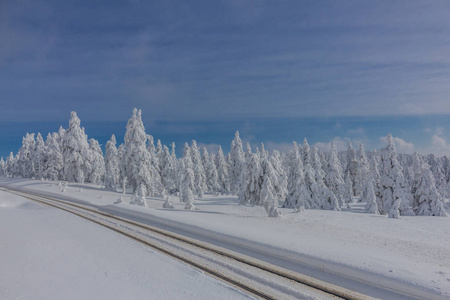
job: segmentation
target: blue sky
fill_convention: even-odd
[[[281,148],[306,136],[314,143],[325,148],[332,139],[343,145],[348,141],[364,142],[369,149],[382,145],[380,138],[391,132],[397,139],[399,148],[407,152],[416,151],[449,154],[450,76],[450,3],[446,1],[150,1],[11,1],[0,1],[0,123],[7,127],[10,122],[22,122],[23,133],[17,133],[18,144],[26,131],[35,131],[46,122],[58,122],[65,127],[71,110],[77,111],[89,135],[100,139],[113,133],[111,128],[124,128],[133,107],[141,108],[147,131],[166,142],[195,139],[214,148],[215,144],[229,144],[235,130],[239,129],[245,139],[255,144],[262,142]],[[90,134],[88,125],[95,121],[124,123],[122,127],[95,127]]]

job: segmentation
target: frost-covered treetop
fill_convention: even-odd
[[[69,121],[69,128],[71,129],[75,127],[80,126],[81,122],[77,115],[75,111],[72,111],[71,113],[71,117]]]

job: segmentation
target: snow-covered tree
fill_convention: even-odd
[[[3,158],[4,157],[1,157],[0,162],[0,178],[3,178],[8,177],[6,175],[5,162]]]
[[[317,198],[312,198],[315,208],[323,209],[328,210],[340,210],[339,204],[338,200],[334,194],[325,184],[324,177],[326,172],[323,172],[317,148],[313,147],[310,152],[310,165],[314,170],[315,178],[315,182],[318,188],[318,193]]]
[[[306,138],[305,138],[303,143],[303,147],[301,149],[301,154],[303,162],[303,165],[306,166],[309,162],[310,164],[310,147]]]
[[[92,183],[99,184],[103,182],[105,173],[105,164],[103,156],[103,153],[97,140],[93,139],[89,139],[89,150],[90,154],[88,160],[91,167],[90,172],[87,177],[88,181]]]
[[[353,189],[353,195],[356,195],[356,180],[358,163],[357,160],[356,152],[351,143],[350,141],[348,146],[347,153],[347,165],[345,171],[345,173],[349,175],[352,183]]]
[[[281,215],[278,206],[279,199],[276,192],[274,188],[273,182],[277,180],[277,174],[272,165],[267,155],[263,155],[261,163],[262,179],[263,180],[261,188],[259,204],[264,206],[267,212],[269,217],[277,217]]]
[[[207,188],[208,192],[213,193],[213,194],[220,193],[220,187],[218,181],[218,175],[216,167],[213,158],[209,156],[208,152],[206,148],[203,148],[202,162],[205,169],[206,181]]]
[[[77,116],[76,112],[71,112],[71,117],[69,121],[69,128],[64,132],[63,143],[63,175],[66,180],[72,182],[84,182],[86,174],[86,164],[84,155],[89,152],[89,146],[85,132],[80,126],[80,120]]]
[[[194,183],[193,193],[200,198],[201,198],[206,191],[207,191],[206,178],[205,170],[204,170],[199,149],[195,140],[192,140],[190,151],[194,174]]]
[[[353,193],[354,189],[353,188],[353,184],[351,180],[351,176],[348,171],[345,177],[345,185],[344,196],[345,202],[348,208],[349,208],[349,203],[352,203],[353,201]]]
[[[263,175],[259,155],[251,152],[247,154],[246,172],[245,173],[246,177],[245,182],[245,188],[243,188],[240,194],[240,205],[260,205],[261,196],[260,196],[263,179]]]
[[[119,159],[119,180],[118,184],[122,189],[123,194],[125,194],[127,185],[127,177],[125,165],[125,155],[126,151],[124,143],[118,146],[117,154]]]
[[[5,173],[6,177],[13,177],[18,175],[16,162],[16,158],[13,153],[11,151],[5,163]]]
[[[447,181],[445,176],[444,173],[445,172],[442,160],[434,155],[435,154],[429,154],[427,157],[428,164],[430,165],[430,169],[435,179],[435,185],[438,191],[444,199],[448,197],[447,192]]]
[[[144,184],[142,183],[141,182],[133,195],[130,203],[131,205],[135,205],[147,207],[146,196],[147,192]]]
[[[161,172],[160,166],[159,157],[156,152],[156,148],[154,144],[154,139],[152,135],[147,135],[147,149],[150,155],[150,159],[152,168],[152,174],[149,174],[153,181],[154,180],[161,181],[160,176]],[[158,179],[155,178],[159,177]]]
[[[416,174],[413,185],[414,195],[413,205],[414,211],[417,215],[432,216],[448,216],[443,206],[443,199],[441,195],[438,191],[435,185],[434,177],[430,169],[430,166],[426,163],[422,163],[419,170]]]
[[[152,183],[152,170],[150,153],[146,148],[146,143],[147,137],[141,115],[141,110],[133,109],[132,115],[127,124],[124,141],[125,150],[123,157],[124,176],[127,181],[127,185],[135,192],[142,185],[146,192],[150,194],[154,192],[154,187]]]
[[[358,151],[357,166],[356,170],[357,168],[355,179],[355,186],[354,190],[355,190],[357,196],[364,198],[366,197],[365,192],[367,189],[367,183],[368,181],[372,181],[372,174],[370,173],[370,169],[369,164],[364,148],[363,144],[360,144],[360,146]]]
[[[160,140],[158,138],[155,151],[156,159],[158,163],[158,165],[157,169],[159,173],[160,177],[161,176],[163,167],[163,162],[162,162],[164,154],[162,145]],[[161,180],[162,182],[162,179]]]
[[[57,142],[60,148],[60,152],[63,153],[63,147],[65,132],[66,131],[61,125],[57,133],[57,136],[55,136]]]
[[[63,158],[60,147],[58,141],[59,135],[56,133],[51,134],[49,133],[46,139],[45,146],[45,156],[46,156],[43,169],[44,177],[51,180],[56,180],[60,179],[62,175],[63,165]]]
[[[285,169],[284,168],[282,158],[280,152],[276,150],[274,150],[272,155],[269,158],[271,164],[276,174],[276,181],[272,182],[276,196],[277,199],[283,199],[283,201],[286,197],[287,191],[287,173]],[[245,171],[244,169],[243,172]]]
[[[387,138],[387,146],[381,151],[380,160],[380,190],[379,194],[381,198],[382,207],[379,207],[382,214],[388,214],[389,217],[396,218],[400,215],[404,216],[409,215],[414,215],[411,206],[411,199],[412,197],[405,185],[402,169],[397,160],[397,153],[392,136],[389,134]]]
[[[190,148],[186,142],[184,150],[184,154],[181,163],[181,172],[180,201],[186,203],[185,209],[190,210],[195,210],[194,201],[194,195],[192,191],[194,187],[195,181],[194,173],[193,168],[193,164],[191,159]]]
[[[287,192],[286,199],[283,206],[287,208],[291,208],[300,209],[306,207],[306,202],[308,202],[308,196],[307,191],[305,185],[305,181],[303,169],[303,164],[297,143],[294,142],[292,151],[290,153],[289,167],[287,177]]]
[[[245,162],[243,149],[241,140],[239,136],[239,132],[236,131],[234,139],[231,144],[230,155],[230,170],[229,177],[230,175],[231,192],[234,194],[238,194],[241,189],[242,177],[244,177],[245,167]]]
[[[379,209],[377,204],[375,192],[374,191],[373,182],[369,180],[368,182],[367,180],[366,190],[364,194],[366,203],[365,207],[365,211],[368,213],[375,214],[379,214]]]
[[[34,171],[32,159],[32,153],[34,149],[35,144],[34,133],[32,134],[27,133],[25,137],[24,137],[22,141],[22,145],[17,154],[17,158],[16,162],[18,169],[18,175],[26,178],[30,178],[34,175]]]
[[[381,194],[382,190],[380,183],[380,174],[378,168],[378,163],[377,156],[373,155],[370,161],[370,166],[371,174],[373,181],[373,186],[376,198],[378,210],[382,213],[382,206],[383,206]]]
[[[32,152],[32,161],[33,169],[34,173],[31,175],[38,179],[42,179],[44,175],[43,173],[45,161],[45,151],[46,153],[45,144],[41,134],[39,132],[36,137],[34,148]]]
[[[321,195],[319,187],[316,182],[315,178],[315,174],[314,170],[309,162],[308,162],[304,165],[305,187],[306,191],[306,195],[304,204],[306,209],[309,209],[318,208],[317,202],[319,198],[320,200]],[[305,149],[303,146],[303,150]]]
[[[104,159],[105,169],[105,189],[115,191],[119,183],[119,158],[118,151],[116,147],[116,140],[115,135],[112,135],[110,140],[106,144],[105,155]]]
[[[219,146],[219,149],[217,154],[215,164],[216,162],[216,167],[218,174],[218,181],[221,191],[222,194],[229,194],[230,192],[230,185],[228,171],[228,166],[225,160],[225,159],[221,146]]]
[[[339,202],[339,206],[343,207],[343,204],[349,201],[348,196],[345,189],[346,188],[344,180],[344,176],[342,174],[342,168],[338,156],[337,150],[334,141],[331,144],[331,149],[328,158],[326,171],[325,180],[327,186],[337,197]]]
[[[176,170],[176,166],[177,162],[175,156],[175,161],[172,155],[171,155],[167,146],[163,146],[163,152],[160,158],[161,166],[162,164],[161,176],[161,180],[165,190],[169,195],[174,193],[178,190],[177,185]]]

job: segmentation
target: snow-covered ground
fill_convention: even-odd
[[[5,192],[0,192],[0,299],[212,299],[235,299],[248,298],[246,295],[199,271],[119,235],[107,229],[56,209],[42,206]]]
[[[175,210],[161,209],[165,200],[158,198],[147,198],[148,208],[129,205],[131,195],[124,195],[122,204],[114,204],[121,194],[101,190],[99,186],[70,184],[63,193],[57,183],[43,181],[17,180],[0,181],[0,185],[9,184],[13,187],[21,187],[78,199],[110,209],[114,206],[118,210],[144,213],[148,216],[156,216],[192,227],[213,232],[217,235],[232,236],[245,243],[254,242],[274,248],[288,251],[332,273],[343,269],[364,281],[384,284],[391,281],[393,285],[400,283],[416,291],[430,291],[445,298],[450,296],[450,218],[436,217],[404,217],[397,219],[363,213],[363,205],[356,203],[350,209],[340,212],[332,211],[308,210],[303,213],[295,213],[287,209],[281,209],[283,216],[279,218],[267,218],[265,210],[261,207],[249,207],[237,206],[237,198],[206,195],[203,199],[196,199],[196,211],[185,211],[177,198],[173,198]],[[7,243],[2,237],[0,263],[9,266],[0,272],[1,286],[6,279],[10,285],[6,291],[14,292],[21,287],[24,276],[34,292],[47,280],[52,269],[40,280],[25,272],[13,271],[19,265],[27,268],[44,269],[45,265],[41,265],[40,256],[50,259],[48,265],[65,259],[60,252],[72,253],[73,261],[67,263],[67,267],[72,267],[80,273],[63,272],[64,276],[55,276],[55,285],[72,285],[74,281],[100,293],[109,282],[114,282],[111,294],[131,292],[139,296],[148,290],[156,293],[164,287],[176,286],[171,293],[192,292],[186,287],[193,287],[194,292],[201,293],[194,288],[208,284],[214,289],[223,289],[224,297],[239,297],[237,292],[226,288],[205,276],[176,263],[170,264],[168,259],[156,253],[155,260],[142,260],[142,255],[149,252],[136,245],[130,248],[105,230],[69,217],[65,214],[47,209],[37,209],[34,205],[29,204],[14,208],[10,214],[0,206],[1,237],[6,236]],[[26,243],[37,244],[36,257],[30,256]],[[12,258],[2,253],[21,256],[23,260],[12,263]],[[82,277],[77,275],[87,270],[90,274]],[[150,269],[158,270],[157,274],[145,271]],[[131,285],[137,286],[133,291],[128,291]],[[51,292],[51,287],[44,287],[44,291]],[[56,252],[58,246],[67,250]],[[48,217],[46,213],[52,214],[52,220]],[[31,239],[23,238],[30,235]]]

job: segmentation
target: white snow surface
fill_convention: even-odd
[[[140,212],[178,222],[196,228],[208,229],[217,235],[234,236],[246,242],[254,242],[291,251],[327,263],[344,266],[358,272],[360,277],[375,275],[380,278],[392,279],[420,290],[430,290],[443,297],[450,297],[450,218],[415,216],[394,219],[383,216],[364,213],[364,203],[357,203],[342,211],[308,210],[302,213],[293,213],[293,209],[280,209],[283,215],[279,218],[268,218],[264,207],[239,206],[237,197],[205,195],[195,202],[196,211],[186,211],[176,196],[169,199],[176,209],[163,209],[164,199],[147,197],[147,207],[139,207],[128,204],[132,195],[123,195],[123,203],[113,204],[122,194],[103,190],[100,186],[92,185],[69,184],[63,193],[57,182],[16,179],[0,181],[0,185],[8,184],[12,187],[19,187],[71,197],[102,206],[113,205],[119,209]],[[157,253],[151,253],[156,259],[143,259],[150,251],[140,246],[131,246],[120,238],[104,229],[83,222],[56,211],[21,202],[17,197],[8,196],[0,204],[0,251],[0,264],[7,266],[0,271],[0,294],[16,296],[17,291],[21,291],[25,281],[31,285],[27,290],[28,295],[51,293],[54,288],[63,294],[64,288],[74,288],[79,284],[96,294],[100,298],[106,298],[103,293],[124,296],[115,298],[139,298],[145,295],[161,296],[161,290],[168,286],[175,297],[163,297],[175,299],[183,293],[181,298],[206,297],[198,288],[217,290],[213,295],[235,298],[241,296],[238,292],[227,288],[206,276],[177,263],[171,263],[169,259]],[[59,276],[50,275],[58,269],[63,273]],[[20,261],[12,261],[16,256]],[[42,255],[44,260],[36,259]],[[36,273],[45,274],[39,277]]]
[[[245,294],[199,271],[107,229],[59,210],[30,202],[24,198],[0,191],[0,299],[212,299],[249,299]]]

